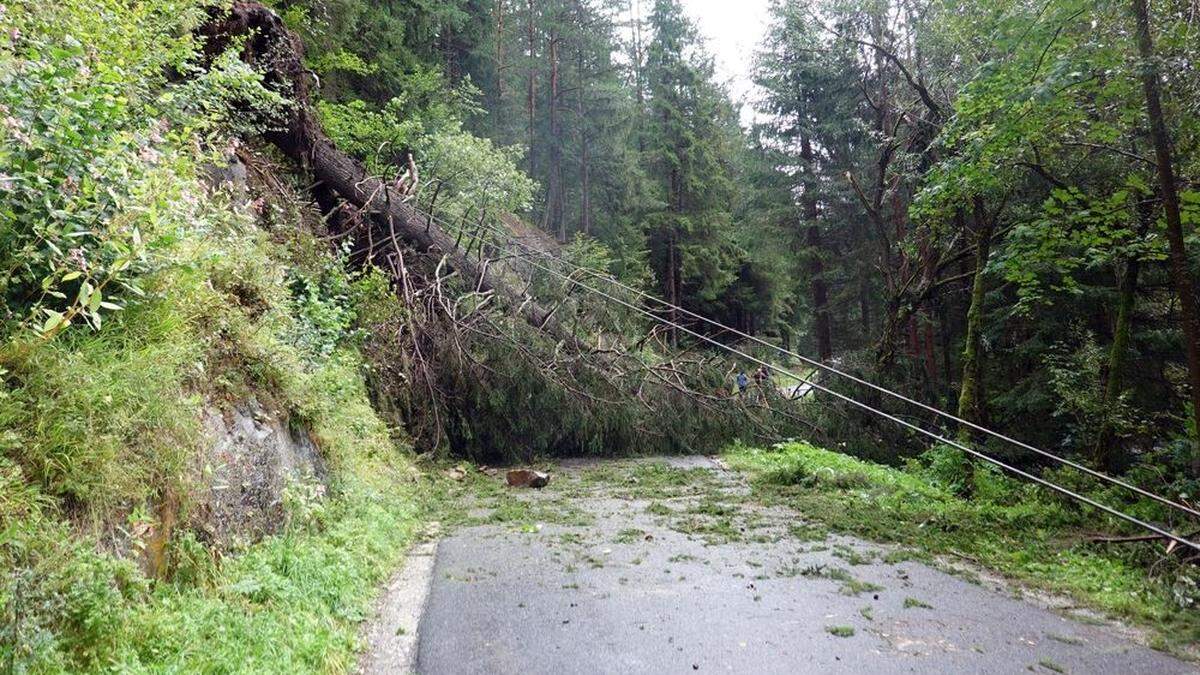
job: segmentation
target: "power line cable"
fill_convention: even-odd
[[[642,314],[655,321],[682,331],[697,338],[769,369],[790,377],[795,377],[811,387],[859,408],[958,449],[972,456],[997,466],[1006,471],[1133,524],[1143,529],[1200,552],[1200,544],[1166,530],[1035,475],[915,424],[800,376],[745,352],[662,317],[650,311],[583,283],[574,277],[544,266],[527,257],[518,255],[528,264],[560,278],[571,284]]]
[[[767,347],[785,355],[796,358],[807,364],[878,392],[1007,443],[1031,452],[1065,466],[1073,468],[1104,482],[1120,487],[1179,511],[1200,517],[1200,511],[1069,459],[1034,446],[876,384],[819,361],[779,346],[739,330],[630,286],[610,276],[557,257],[548,252],[527,246],[518,241],[512,242],[527,251],[575,269],[614,285],[667,308],[675,310],[725,331]],[[511,233],[505,233],[496,226],[486,223],[484,227],[494,234],[505,234],[512,240]]]

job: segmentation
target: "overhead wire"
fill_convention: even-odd
[[[1033,453],[1057,463],[1080,471],[1099,480],[1132,492],[1189,515],[1200,517],[1200,511],[1072,460],[1029,444],[851,374],[823,362],[784,348],[680,306],[674,305],[649,293],[628,285],[610,276],[555,256],[548,252],[524,245],[502,229],[490,224],[484,224],[484,228],[495,234],[505,236],[519,247],[529,252],[570,267],[630,292],[643,299],[677,311],[727,332],[769,348],[777,352],[797,359],[804,363],[925,411]],[[444,223],[439,219],[422,211],[422,214]]]
[[[808,386],[856,407],[962,451],[971,456],[994,465],[1006,471],[1074,500],[1085,504],[1181,545],[1200,551],[1200,544],[1112,507],[983,453],[960,442],[946,437],[784,369],[776,365],[663,317],[651,311],[588,285],[576,278],[540,264],[530,258],[513,253],[528,264],[587,291],[646,316],[652,320],[681,331],[710,344],[781,374],[798,379]],[[541,253],[509,238],[509,241],[529,252]],[[421,214],[445,224],[435,216],[417,208]],[[647,295],[617,282],[622,286],[641,295]],[[576,266],[578,270],[587,271],[587,268]],[[503,234],[492,228],[492,234]],[[497,246],[503,250],[513,251],[503,246]],[[684,309],[667,303],[671,308]],[[1147,491],[1147,496],[1158,497]],[[724,328],[732,329],[721,324],[715,324]],[[696,317],[714,323],[704,317]],[[1161,503],[1165,498],[1157,497]],[[1137,492],[1144,492],[1138,487]]]

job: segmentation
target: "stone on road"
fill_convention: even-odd
[[[1151,674],[1196,672],[1192,665],[1136,644],[1118,627],[1071,619],[998,583],[946,572],[906,558],[901,551],[847,537],[825,535],[789,510],[751,504],[739,478],[706,458],[663,460],[643,471],[631,470],[632,463],[570,464],[556,469],[556,481],[543,492],[511,492],[473,506],[483,525],[461,527],[440,543],[428,603],[421,624],[417,669],[421,673],[909,673],[913,672]],[[513,516],[503,502],[519,498],[525,514],[544,519],[537,526]]]

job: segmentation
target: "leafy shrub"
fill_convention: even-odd
[[[294,326],[294,342],[308,352],[315,361],[329,357],[337,346],[357,335],[355,310],[351,300],[352,287],[344,272],[334,266],[337,260],[331,260],[331,266],[326,267],[320,275],[315,277],[293,272],[289,285],[292,295]]]
[[[485,212],[490,220],[501,214],[522,212],[530,208],[537,184],[517,167],[525,151],[518,147],[498,147],[491,140],[474,135],[463,128],[463,120],[480,111],[477,102],[481,94],[468,80],[451,87],[438,71],[419,68],[404,77],[403,93],[379,107],[361,100],[343,102],[318,101],[318,110],[328,133],[344,151],[364,159],[369,171],[387,177],[396,177],[406,170],[408,152],[412,154],[420,171],[421,184],[429,186],[422,194],[422,200],[431,200],[434,190],[438,193],[436,211],[451,223],[479,217]]]
[[[1124,396],[1106,401],[1103,373],[1107,365],[1108,353],[1098,342],[1093,333],[1077,327],[1071,343],[1063,342],[1055,344],[1045,358],[1050,386],[1057,400],[1054,416],[1065,421],[1069,433],[1063,441],[1064,445],[1080,453],[1093,453],[1106,425],[1117,438],[1138,432],[1141,423],[1134,408]]]
[[[423,138],[417,145],[417,155],[425,181],[440,180],[446,183],[448,190],[445,202],[439,197],[438,213],[451,222],[480,217],[482,211],[490,222],[501,214],[526,212],[531,206],[537,184],[517,167],[525,151],[518,146],[498,147],[491,140],[474,136],[456,124],[446,129]]]
[[[317,101],[317,109],[328,134],[339,144],[339,148],[364,160],[370,171],[382,174],[404,168],[404,155],[430,136],[459,130],[462,119],[479,111],[476,102],[480,94],[468,81],[452,87],[438,70],[418,68],[403,77],[403,86],[393,90],[400,93],[381,106],[360,100],[344,102]]]
[[[285,102],[261,86],[261,77],[230,54],[217,60],[216,67],[201,73],[188,64],[195,48],[190,32],[204,16],[205,0],[167,0],[133,4],[108,0],[91,3],[71,0],[54,3],[21,2],[0,7],[7,30],[0,32],[0,245],[0,331],[22,323],[50,336],[81,320],[99,329],[105,316],[144,294],[141,276],[170,264],[170,253],[183,228],[194,222],[202,199],[194,185],[176,178],[190,170],[196,143],[232,126],[235,119],[257,119],[254,113],[231,117],[228,102],[236,100],[243,109],[267,114]],[[166,80],[169,72],[184,72],[193,76],[174,86]]]
[[[969,457],[961,450],[951,445],[939,444],[929,449],[919,457],[924,468],[924,473],[938,486],[956,494],[967,494],[973,486],[973,464]]]

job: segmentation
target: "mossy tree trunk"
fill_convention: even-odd
[[[975,268],[968,312],[966,318],[966,333],[962,369],[962,379],[957,412],[960,418],[982,425],[986,420],[986,405],[984,399],[984,384],[982,380],[982,338],[984,318],[983,309],[986,292],[985,272],[990,255],[995,220],[986,213],[982,199],[977,197],[974,201],[974,220],[976,236]],[[959,431],[959,438],[970,441],[972,435],[966,426]]]
[[[1189,263],[1183,232],[1182,217],[1173,163],[1170,137],[1161,103],[1160,76],[1151,30],[1147,0],[1131,0],[1136,26],[1136,36],[1141,69],[1141,75],[1152,141],[1155,149],[1155,162],[1160,185],[1169,247],[1170,264],[1174,285],[1179,299],[1183,336],[1187,362],[1192,414],[1196,429],[1200,430],[1200,328],[1197,324],[1197,308],[1195,288],[1189,270]],[[1200,433],[1196,433],[1192,440],[1191,474],[1200,478]]]
[[[1106,470],[1118,470],[1124,459],[1114,446],[1117,441],[1112,417],[1110,413],[1112,405],[1119,400],[1126,388],[1126,378],[1132,342],[1132,334],[1137,301],[1137,292],[1141,266],[1139,256],[1135,253],[1128,257],[1119,285],[1118,309],[1114,327],[1113,338],[1110,348],[1103,394],[1104,414],[1093,455],[1096,465]],[[1151,200],[1139,199],[1136,208],[1138,220],[1137,235],[1139,239],[1145,236],[1153,224],[1154,210]]]
[[[1134,311],[1136,307],[1136,296],[1140,264],[1135,256],[1128,260],[1119,288],[1118,314],[1115,322],[1113,340],[1110,346],[1103,400],[1105,411],[1093,456],[1096,465],[1106,470],[1116,469],[1122,461],[1114,445],[1116,441],[1112,417],[1109,413],[1113,404],[1118,401],[1125,388],[1125,377],[1130,349]]]

